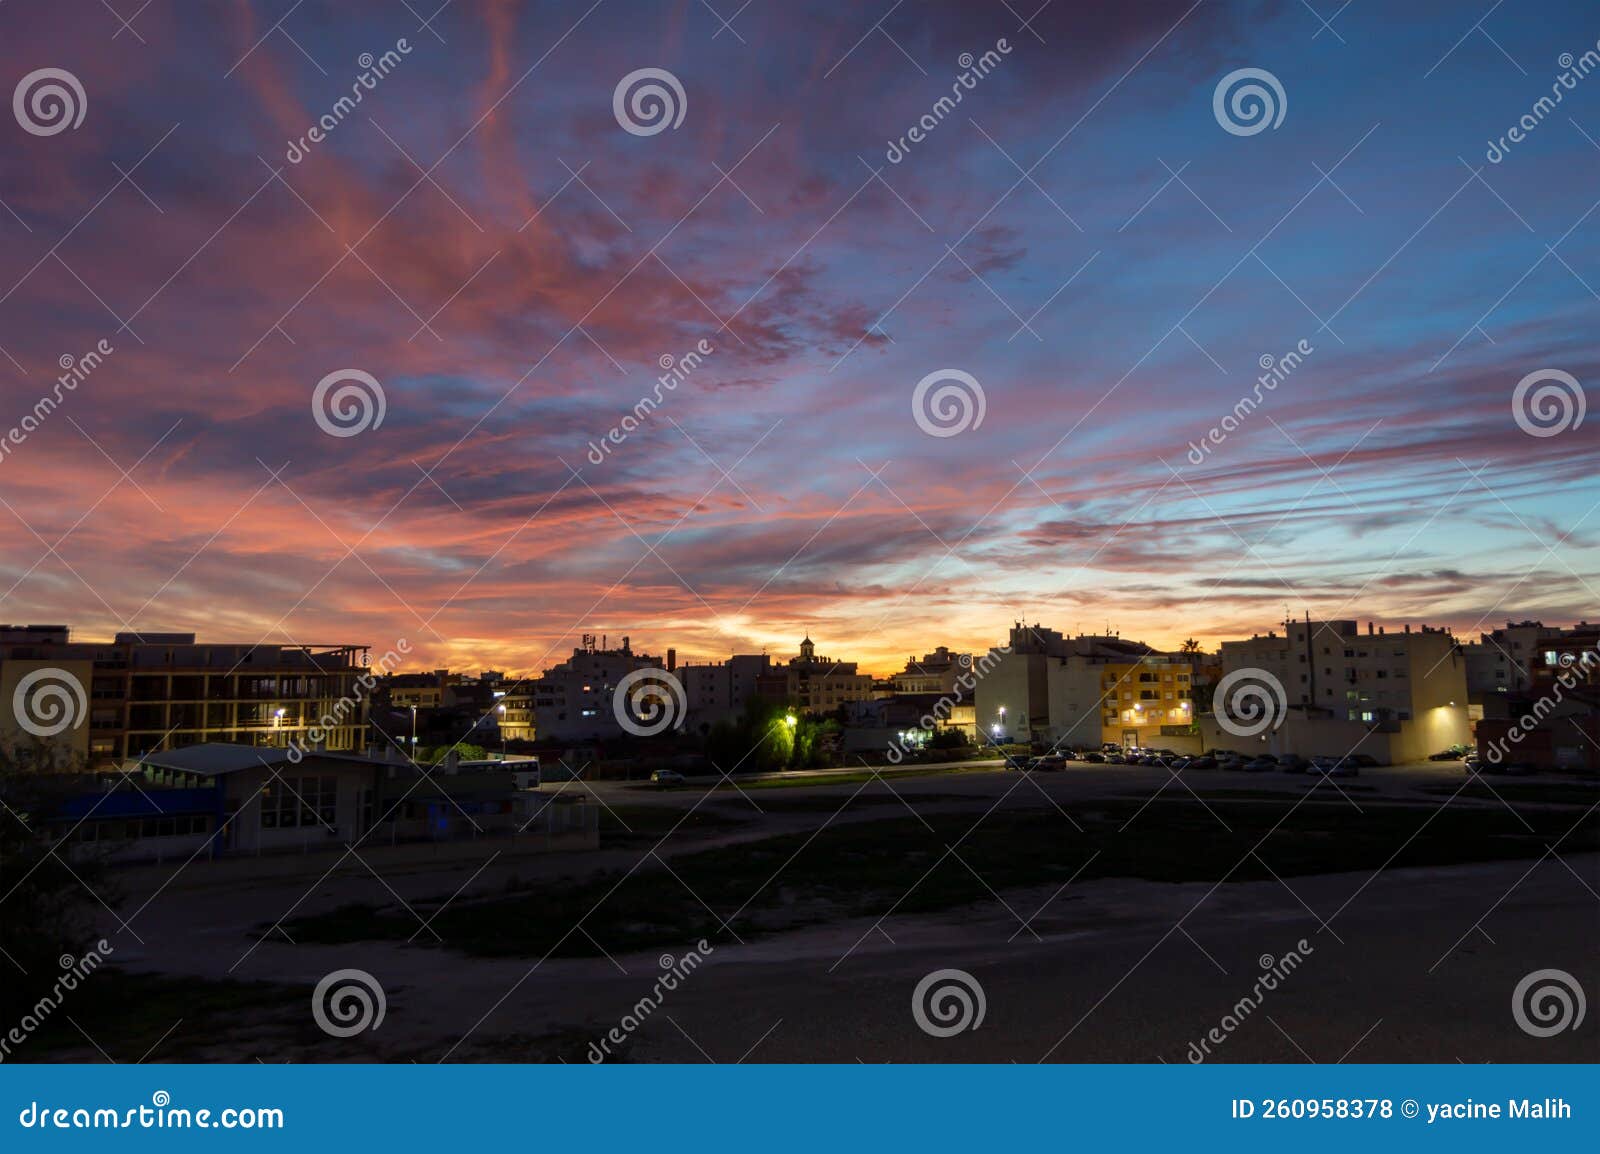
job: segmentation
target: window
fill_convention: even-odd
[[[297,828],[321,825],[332,826],[337,819],[337,778],[333,776],[305,776],[301,777],[281,777],[263,785],[261,823],[263,828]]]

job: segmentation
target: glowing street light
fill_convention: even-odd
[[[793,730],[797,724],[797,717],[791,713],[786,715],[783,720],[785,726]]]

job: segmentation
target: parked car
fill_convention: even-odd
[[[1381,764],[1376,758],[1371,755],[1359,753],[1352,753],[1347,755],[1345,760],[1350,763],[1362,768],[1370,768],[1377,767]]]
[[[1103,760],[1108,764],[1126,764],[1127,759],[1122,753],[1116,752],[1108,752],[1103,755]]]
[[[1184,768],[1190,770],[1213,770],[1218,768],[1218,762],[1213,756],[1201,755],[1189,759]]]
[[[1350,777],[1359,775],[1360,767],[1351,761],[1348,755],[1342,757],[1320,756],[1312,758],[1311,766],[1313,771],[1332,777]]]
[[[1064,770],[1066,762],[1065,757],[1059,753],[1049,753],[1033,759],[1030,768],[1045,771]]]
[[[1480,772],[1487,774],[1494,774],[1510,776],[1527,776],[1536,772],[1536,767],[1526,762],[1498,763],[1489,762],[1478,767]]]
[[[1102,764],[1106,762],[1106,755],[1102,752],[1090,750],[1083,753],[1080,757],[1084,762]]]
[[[1269,755],[1263,755],[1244,763],[1241,768],[1246,772],[1272,772],[1277,770],[1278,766],[1276,758]]]
[[[685,778],[683,774],[675,770],[667,769],[659,769],[652,772],[649,781],[660,788],[666,788],[685,784]]]
[[[1429,761],[1455,761],[1463,759],[1467,754],[1473,752],[1473,747],[1461,744],[1456,744],[1429,757]]]
[[[1284,754],[1277,758],[1279,771],[1287,773],[1305,773],[1310,767],[1310,762],[1305,758],[1292,754]]]

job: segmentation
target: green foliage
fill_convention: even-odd
[[[468,743],[461,743],[453,746],[447,745],[423,747],[417,759],[419,764],[430,765],[437,764],[453,751],[457,754],[460,761],[477,761],[486,760],[490,755],[484,747]]]
[[[788,707],[769,701],[753,699],[746,703],[744,713],[734,722],[720,722],[711,728],[705,739],[705,755],[724,772],[755,773],[818,767],[828,764],[828,752],[836,745],[841,728],[837,721],[804,717]]]

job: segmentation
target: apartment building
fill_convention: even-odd
[[[568,659],[541,674],[530,686],[533,702],[534,728],[540,740],[557,742],[598,740],[624,737],[625,732],[617,719],[614,699],[616,688],[629,673],[647,668],[666,670],[663,659],[632,651],[629,637],[623,637],[620,648],[607,648],[606,639],[585,634],[582,646],[574,649]]]
[[[804,713],[824,713],[850,702],[873,699],[873,677],[859,673],[857,663],[839,661],[816,654],[814,642],[807,635],[801,643],[799,655],[782,665],[775,665],[757,680],[757,691],[763,698],[788,704]]]
[[[1531,685],[1534,665],[1542,655],[1542,640],[1559,637],[1563,631],[1534,621],[1508,624],[1481,635],[1479,641],[1461,646],[1466,661],[1468,693],[1475,702],[1490,695],[1526,692]]]
[[[429,673],[397,674],[385,680],[383,687],[387,694],[389,704],[395,708],[437,709],[454,703],[454,690],[462,681],[462,676],[440,668]]]
[[[684,688],[690,727],[697,729],[733,719],[742,714],[748,701],[756,697],[761,680],[772,675],[771,658],[765,654],[734,654],[726,661],[676,665],[670,650],[668,668]]]
[[[1127,747],[1161,747],[1163,738],[1188,733],[1195,723],[1191,663],[1178,657],[1156,654],[1129,661],[1106,660],[1098,664],[1102,724],[1101,739]],[[1078,658],[1084,661],[1095,662],[1094,658]]]
[[[1187,665],[1173,664],[1164,681],[1161,666],[1143,663],[1160,656],[1150,646],[1113,635],[1066,635],[1041,625],[1013,624],[1006,648],[991,650],[983,663],[987,669],[975,688],[976,724],[995,741],[1070,746],[1097,745],[1106,740],[1122,742],[1127,731],[1142,732],[1168,723],[1167,710],[1181,710],[1182,701],[1190,699]],[[1185,676],[1183,698],[1176,696],[1180,667]],[[1141,670],[1154,681],[1138,682]],[[1125,691],[1127,722],[1122,721]],[[1163,694],[1175,693],[1170,703]],[[1133,679],[1124,687],[1125,675]]]
[[[971,668],[971,654],[953,653],[945,646],[939,646],[931,653],[926,654],[919,660],[909,656],[905,668],[890,677],[894,694],[948,694],[954,691],[958,678]]]
[[[1263,669],[1282,685],[1292,731],[1303,722],[1334,721],[1349,723],[1351,735],[1367,732],[1385,735],[1388,761],[1414,760],[1468,739],[1466,659],[1454,637],[1447,630],[1406,624],[1399,630],[1387,630],[1369,622],[1364,634],[1353,618],[1323,621],[1286,622],[1285,631],[1221,643],[1221,660],[1226,674],[1245,669]],[[1292,748],[1273,751],[1309,754],[1348,752],[1354,745],[1337,748],[1343,739],[1324,726],[1328,736],[1318,739],[1331,748]],[[1312,739],[1290,733],[1283,740],[1305,742]]]
[[[504,692],[497,703],[497,718],[503,741],[534,741],[538,732],[535,711],[535,695],[531,684],[517,682],[514,687]]]
[[[9,747],[47,743],[54,768],[111,769],[152,752],[216,741],[260,747],[287,747],[293,739],[329,750],[359,750],[364,744],[367,700],[357,681],[368,671],[370,647],[362,645],[276,645],[197,642],[195,633],[119,633],[109,642],[73,641],[68,625],[0,625],[0,742]]]

